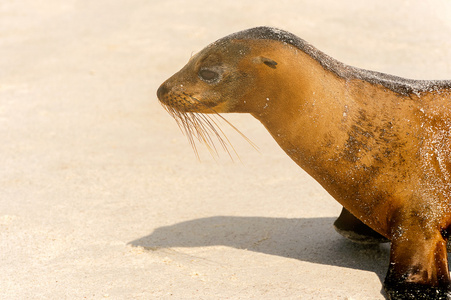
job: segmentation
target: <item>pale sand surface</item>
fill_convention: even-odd
[[[332,225],[341,207],[282,152],[262,126],[249,115],[227,115],[228,119],[258,145],[259,152],[255,151],[236,133],[223,125],[242,160],[233,162],[222,152],[216,161],[201,147],[201,162],[197,161],[187,141],[174,122],[158,103],[155,94],[159,84],[185,64],[193,53],[226,34],[260,25],[274,26],[291,31],[330,55],[351,65],[412,78],[451,79],[451,2],[447,1],[356,1],[202,1],[139,0],[21,1],[3,0],[0,4],[0,268],[0,299],[384,299],[381,282],[388,266],[388,246],[364,247],[351,244],[334,232]]]

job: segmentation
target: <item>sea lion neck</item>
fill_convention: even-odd
[[[279,52],[276,72],[268,70],[258,80],[258,89],[252,89],[252,101],[259,104],[251,114],[261,122],[285,152],[310,175],[314,178],[337,200],[354,214],[360,216],[366,211],[383,209],[372,203],[374,195],[385,196],[386,191],[382,192],[373,187],[389,179],[382,170],[387,171],[406,161],[406,157],[413,158],[417,154],[410,152],[419,141],[415,135],[419,127],[409,124],[410,120],[416,120],[415,109],[419,104],[418,98],[401,95],[382,86],[358,79],[345,79],[326,69],[312,57],[287,45],[283,45],[273,49]],[[388,222],[388,219],[364,220],[381,233],[387,234]],[[391,148],[403,145],[404,149],[402,155],[395,154]],[[352,208],[349,204],[357,199],[366,205],[360,207],[354,203]],[[396,111],[405,111],[404,115],[395,114]],[[273,57],[269,52],[261,54]]]
[[[259,56],[270,57],[277,57],[276,71],[267,68],[262,72],[258,72],[257,85],[259,89],[252,89],[244,98],[248,97],[247,110],[264,125],[277,142],[291,157],[293,153],[304,153],[306,157],[311,152],[318,152],[322,146],[317,140],[328,135],[332,128],[343,128],[343,132],[337,135],[335,139],[338,143],[343,143],[346,139],[346,125],[343,121],[343,115],[349,114],[355,100],[353,95],[349,93],[349,83],[324,68],[315,60],[305,53],[288,44],[275,43],[270,45],[271,51],[259,52]],[[304,167],[306,162],[301,160],[296,162]]]

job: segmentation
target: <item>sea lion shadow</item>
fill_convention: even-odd
[[[302,218],[298,219],[255,217],[218,216],[211,217],[191,220],[155,229],[152,233],[129,243],[134,246],[139,246],[152,251],[162,248],[181,247],[196,247],[215,246],[219,245],[301,260],[308,262],[358,269],[375,272],[382,282],[386,274],[389,262],[389,244],[373,245],[365,245],[355,244],[347,240],[334,231],[332,225],[335,218]]]

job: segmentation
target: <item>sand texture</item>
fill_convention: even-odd
[[[240,156],[232,161],[222,150],[219,158],[212,158],[203,147],[199,147],[200,163],[175,123],[157,101],[156,90],[161,83],[185,64],[191,55],[215,40],[233,32],[260,25],[275,26],[296,34],[327,54],[349,65],[414,79],[451,79],[451,1],[372,1],[234,1],[116,0],[22,1],[2,0],[0,7],[0,299],[384,299],[381,284],[388,266],[388,246],[362,247],[346,241],[334,231],[332,224],[342,208],[320,186],[286,156],[259,122],[248,115],[225,115],[228,119],[258,146],[258,152],[226,125],[222,126]]]

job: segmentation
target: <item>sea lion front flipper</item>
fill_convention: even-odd
[[[451,299],[450,286],[450,280],[447,257],[446,242],[439,231],[435,232],[423,228],[423,231],[418,228],[405,228],[392,238],[390,254],[390,264],[388,272],[384,282],[384,287],[389,299]]]
[[[341,214],[334,223],[334,227],[336,231],[344,237],[356,243],[365,244],[376,244],[389,242],[389,240],[366,225],[349,212],[347,209],[343,208]]]

